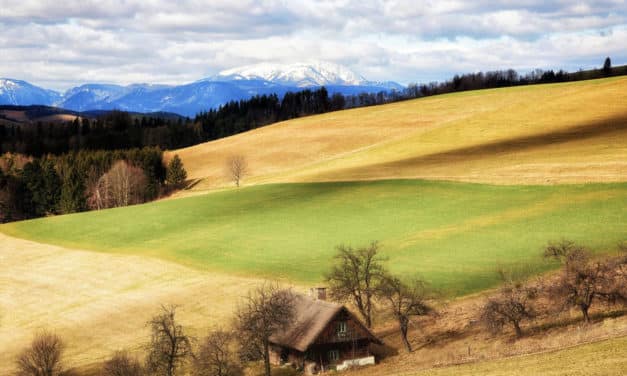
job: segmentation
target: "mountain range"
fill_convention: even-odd
[[[187,116],[193,116],[200,112],[215,108],[231,100],[247,99],[254,95],[275,94],[282,96],[287,92],[325,86],[330,94],[338,93],[347,95],[404,89],[400,84],[390,81],[384,82],[368,81],[362,76],[340,65],[326,62],[309,62],[283,65],[264,63],[221,71],[217,75],[187,84],[176,85],[133,84],[124,86],[120,85],[90,83],[72,88],[63,93],[38,87],[22,80],[0,78],[0,104],[17,105],[45,105],[59,107],[75,111],[104,110],[116,109],[134,112],[172,112]]]

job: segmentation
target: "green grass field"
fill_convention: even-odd
[[[392,180],[371,182],[285,184],[257,186],[125,208],[53,217],[4,225],[0,229],[7,234],[47,243],[105,252],[126,253],[157,257],[207,270],[222,271],[235,274],[280,278],[302,283],[316,283],[321,281],[332,260],[335,246],[342,243],[357,246],[378,240],[392,270],[405,275],[419,273],[437,287],[453,295],[475,292],[496,284],[496,266],[515,267],[526,265],[523,272],[536,273],[549,268],[540,257],[542,248],[548,241],[569,238],[601,251],[614,249],[618,242],[627,239],[627,187],[626,183],[552,186],[503,186],[412,180]]]

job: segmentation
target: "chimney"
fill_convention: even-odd
[[[326,299],[326,288],[324,287],[315,287],[310,289],[310,296],[315,300],[320,300],[325,301]]]

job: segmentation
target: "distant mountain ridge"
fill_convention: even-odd
[[[63,94],[32,85],[24,81],[5,78],[0,79],[0,104],[17,105],[44,105],[60,107],[74,111],[103,110],[117,109],[134,112],[172,112],[187,116],[193,116],[200,112],[215,108],[232,100],[247,99],[254,95],[275,94],[282,96],[287,92],[325,86],[331,94],[336,93],[351,95],[365,92],[370,93],[393,90],[402,90],[403,86],[392,81],[384,82],[368,81],[362,76],[340,65],[324,62],[311,62],[292,64],[260,64],[226,70],[214,76],[187,84],[173,86],[169,85],[135,84],[128,85],[100,84],[89,83],[69,89]]]

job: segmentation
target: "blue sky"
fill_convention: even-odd
[[[323,60],[342,64],[371,80],[393,80],[402,83],[443,80],[457,73],[512,68],[525,72],[534,68],[575,70],[601,66],[605,56],[611,56],[614,65],[627,63],[627,2],[623,0],[607,1],[419,1],[415,0],[379,1],[360,0],[316,1],[239,1],[235,0],[189,1],[144,0],[56,1],[0,0],[0,76],[23,79],[42,86],[60,90],[85,82],[102,82],[124,84],[138,82],[180,84],[211,76],[224,69],[261,62],[287,63],[314,60]]]

